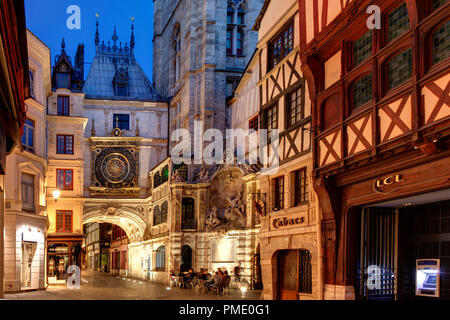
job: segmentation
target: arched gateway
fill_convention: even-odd
[[[125,231],[130,242],[137,242],[142,241],[147,225],[144,219],[143,215],[133,209],[125,207],[104,206],[102,207],[93,207],[89,208],[85,207],[83,217],[83,224],[94,223],[108,223],[116,225],[120,227]]]

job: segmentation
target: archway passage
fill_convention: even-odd
[[[125,208],[113,206],[106,207],[90,206],[86,206],[83,215],[83,224],[96,223],[107,223],[119,226],[120,228],[124,230],[130,242],[138,242],[143,240],[144,235],[147,225],[144,220],[143,216],[129,208]]]
[[[129,239],[126,232],[119,226],[108,223],[89,223],[84,225],[85,243],[85,258],[82,265],[84,269],[91,271],[105,272],[118,275],[127,273],[128,265],[128,249]]]

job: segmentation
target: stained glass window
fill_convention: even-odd
[[[433,33],[432,40],[432,48],[433,64],[436,64],[444,60],[449,57],[450,47],[450,21],[448,21],[439,28]]]
[[[388,36],[389,42],[402,34],[409,29],[409,21],[408,12],[407,8],[406,3],[403,3],[395,9],[389,14],[388,19]]]
[[[399,54],[392,58],[387,67],[388,79],[388,90],[393,88],[411,78],[412,72],[412,49],[407,49]]]
[[[352,87],[353,105],[353,109],[355,109],[363,105],[372,99],[372,74],[369,74],[362,77],[355,82]]]
[[[369,58],[372,52],[372,31],[370,30],[357,40],[353,42],[353,66],[356,66],[363,62],[368,58]]]

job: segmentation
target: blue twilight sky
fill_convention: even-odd
[[[85,79],[88,73],[95,54],[95,36],[96,12],[100,15],[99,24],[100,41],[110,42],[113,34],[114,26],[117,26],[117,33],[119,37],[117,45],[122,41],[122,46],[130,42],[131,28],[131,18],[134,17],[135,30],[135,57],[146,74],[152,81],[153,46],[152,42],[153,32],[153,0],[25,0],[27,28],[50,48],[53,67],[55,56],[60,53],[62,37],[66,43],[66,52],[71,56],[73,61],[79,43],[85,43]],[[81,29],[68,30],[66,22],[70,15],[65,12],[70,5],[78,5],[81,10]]]

